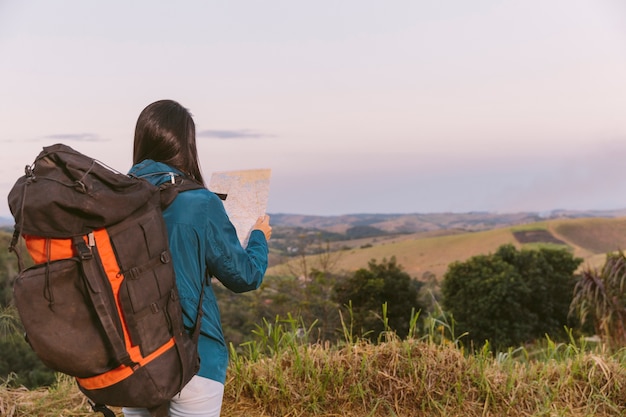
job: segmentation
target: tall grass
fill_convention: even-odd
[[[232,364],[226,388],[225,407],[226,415],[301,416],[606,416],[623,415],[626,411],[626,354],[623,350],[613,354],[570,336],[570,343],[555,343],[549,337],[541,344],[532,348],[520,348],[494,354],[488,343],[472,353],[465,352],[460,342],[462,336],[455,336],[453,322],[443,317],[428,317],[425,334],[418,337],[416,329],[411,330],[411,337],[401,341],[390,332],[383,333],[385,340],[376,344],[363,340],[351,340],[349,332],[344,343],[336,345],[309,343],[300,326],[291,319],[266,322],[264,330],[256,333],[257,339],[242,350],[231,347]]]
[[[351,334],[349,316],[343,324],[344,341],[337,344],[319,343],[310,339],[314,327],[290,316],[263,321],[254,331],[254,340],[237,347],[230,345],[231,359],[224,397],[223,416],[325,416],[514,416],[618,416],[626,413],[626,349],[611,353],[602,347],[575,338],[571,333],[569,343],[557,343],[547,337],[538,345],[494,353],[488,343],[470,352],[462,346],[463,335],[455,335],[453,320],[440,313],[425,319],[426,327],[418,329],[416,314],[407,340],[400,340],[390,331],[383,332],[378,343],[356,338]],[[9,417],[26,416],[93,416],[85,400],[68,377],[60,377],[52,388],[31,391],[0,388],[0,415]]]

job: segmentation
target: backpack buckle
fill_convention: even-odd
[[[79,238],[80,240],[74,243],[77,250],[79,258],[83,261],[85,260],[89,260],[93,258],[93,255],[91,251],[82,238]]]
[[[25,176],[29,178],[30,179],[34,179],[35,177],[34,170],[32,165],[26,165],[25,168]]]

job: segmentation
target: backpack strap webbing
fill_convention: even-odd
[[[87,400],[91,407],[94,412],[98,413],[102,413],[104,417],[116,417],[114,412],[105,405],[103,404],[97,404],[88,399],[89,400]]]
[[[204,291],[207,284],[210,279],[210,276],[207,269],[205,276],[202,281],[201,289],[198,306],[196,317],[196,320],[194,326],[193,331],[191,335],[193,342],[197,347],[201,328],[201,323],[203,315],[203,309]]]
[[[29,177],[29,180],[24,182],[23,187],[21,201],[20,212],[20,224],[15,224],[14,228],[14,232],[11,240],[9,248],[9,252],[12,252],[16,254],[18,264],[19,272],[22,272],[24,269],[24,264],[20,252],[19,248],[17,246],[24,224],[24,208],[26,197],[28,185],[30,185],[33,179]],[[32,176],[32,169],[28,166],[26,166],[26,175]]]
[[[88,293],[99,320],[105,333],[114,357],[118,363],[133,368],[138,364],[130,359],[130,355],[127,351],[123,337],[118,330],[118,324],[113,320],[116,316],[110,303],[110,294],[105,293],[111,289],[103,284],[103,274],[96,259],[95,246],[90,249],[80,235],[72,238],[73,244],[80,259],[86,281]]]
[[[20,272],[24,270],[24,265],[20,252],[19,248],[17,246],[18,240],[19,242],[20,232],[16,224],[14,231],[8,250],[16,255],[18,264],[18,268]]]
[[[161,199],[161,207],[163,210],[171,204],[179,193],[192,190],[206,188],[200,183],[186,177],[180,176],[176,176],[172,174],[172,181],[162,183],[159,187]],[[223,201],[227,199],[227,194],[221,193],[214,193]]]

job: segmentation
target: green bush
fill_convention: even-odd
[[[401,338],[405,338],[409,331],[412,315],[423,310],[419,297],[419,291],[423,283],[413,279],[397,263],[394,256],[388,262],[385,258],[380,264],[374,260],[370,261],[367,269],[361,268],[352,275],[336,284],[334,290],[334,300],[341,306],[346,307],[351,317],[351,322],[355,336],[361,337],[365,336],[372,340],[376,340],[380,334],[388,328],[392,330]],[[384,315],[381,309],[382,305],[386,305],[386,310]]]
[[[469,341],[475,345],[481,346],[488,340],[494,348],[499,349],[517,345],[543,337],[547,334],[555,335],[563,335],[564,326],[568,325],[568,312],[577,278],[574,273],[582,261],[563,249],[518,250],[512,245],[502,245],[495,254],[475,256],[464,262],[454,262],[449,266],[442,283],[442,304],[445,310],[453,315],[458,331],[462,333],[467,332]]]

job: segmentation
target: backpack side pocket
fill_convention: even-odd
[[[79,260],[75,257],[36,265],[25,270],[16,277],[13,288],[15,302],[22,322],[26,331],[27,340],[44,364],[52,369],[77,377],[88,377],[112,370],[111,357],[101,325],[90,301]]]

